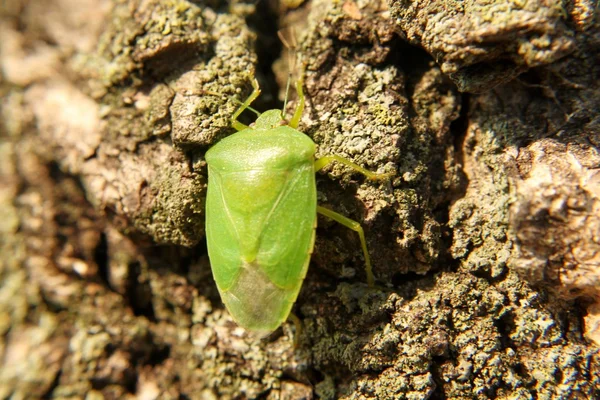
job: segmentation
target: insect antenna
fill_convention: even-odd
[[[262,115],[261,114],[260,112],[253,108],[248,105],[244,108],[254,113],[258,116]],[[241,105],[244,105],[244,103],[238,99],[234,99],[234,101]]]
[[[293,28],[286,29],[289,37],[289,41],[284,34],[284,30],[280,30],[276,33],[283,44],[288,50],[288,75],[284,100],[282,111],[282,115],[284,115],[288,100],[289,96],[289,89],[290,89],[293,71],[295,70],[297,54],[297,44],[295,32]]]

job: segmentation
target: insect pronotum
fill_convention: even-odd
[[[253,91],[232,116],[232,125],[238,132],[220,141],[205,154],[208,167],[208,190],[206,202],[206,230],[208,251],[213,275],[223,302],[235,321],[244,328],[263,334],[271,333],[287,319],[295,302],[306,274],[313,249],[317,219],[317,212],[342,224],[358,233],[365,259],[368,284],[373,287],[374,280],[363,230],[359,223],[328,209],[317,206],[315,173],[335,160],[375,180],[389,179],[390,175],[373,173],[339,156],[325,156],[315,161],[316,145],[309,137],[297,130],[304,106],[304,98],[301,80],[297,81],[298,103],[291,119],[287,123],[282,110],[270,110],[258,115],[254,124],[247,126],[236,119],[260,94],[258,82],[252,79]]]

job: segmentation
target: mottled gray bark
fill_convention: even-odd
[[[454,2],[374,0],[247,1],[121,0],[16,0],[2,3],[0,26],[0,398],[39,398],[350,399],[593,398],[600,396],[600,123],[600,23],[594,1]],[[337,164],[318,177],[319,202],[364,224],[378,287],[368,289],[356,234],[321,218],[311,267],[295,309],[304,326],[294,349],[292,327],[287,325],[262,341],[235,325],[220,302],[204,246],[205,150],[231,132],[229,119],[256,75],[264,89],[262,105],[273,106],[277,88],[285,87],[287,56],[279,54],[276,27],[295,27],[307,105],[299,128],[318,144],[318,155],[339,154],[371,170],[396,173],[390,184],[375,184]]]

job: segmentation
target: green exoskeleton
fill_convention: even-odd
[[[246,329],[265,334],[272,332],[287,319],[295,302],[306,274],[313,249],[318,212],[356,231],[359,235],[365,259],[367,278],[370,286],[375,284],[364,234],[360,224],[328,209],[317,206],[315,173],[334,161],[342,163],[374,180],[388,179],[391,175],[373,173],[339,156],[328,156],[315,160],[315,143],[307,136],[297,130],[304,107],[304,98],[301,81],[296,82],[298,101],[292,118],[286,122],[282,110],[269,110],[259,115],[253,125],[247,126],[238,121],[238,117],[261,92],[254,78],[252,93],[232,116],[232,125],[238,132],[220,141],[205,154],[208,167],[208,190],[206,204],[206,230],[208,251],[213,275],[224,304],[237,323]]]

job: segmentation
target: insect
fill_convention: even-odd
[[[260,114],[254,123],[248,127],[236,119],[260,94],[258,82],[252,79],[253,91],[232,116],[232,125],[238,132],[220,141],[207,151],[205,158],[208,165],[208,187],[206,203],[206,237],[212,272],[223,302],[235,321],[244,328],[265,335],[279,327],[288,317],[295,302],[306,274],[313,249],[318,212],[358,232],[365,260],[368,283],[373,287],[374,280],[363,230],[359,223],[328,209],[317,206],[315,173],[334,161],[344,164],[374,180],[388,179],[391,175],[373,173],[341,157],[333,155],[315,160],[316,145],[309,137],[297,130],[304,107],[304,97],[301,79],[296,82],[298,102],[291,120],[286,121],[282,110],[270,110]]]

